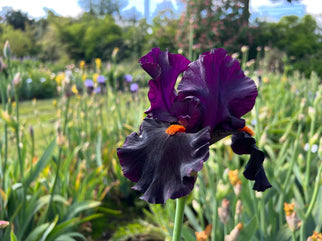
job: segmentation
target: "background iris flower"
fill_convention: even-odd
[[[147,116],[142,122],[139,133],[133,133],[128,136],[124,144],[117,152],[124,175],[132,181],[137,183],[133,188],[143,193],[141,198],[151,203],[165,203],[168,198],[175,199],[185,196],[191,192],[194,186],[198,173],[209,156],[209,145],[229,135],[233,135],[232,142],[232,150],[238,154],[251,154],[250,159],[245,168],[244,176],[248,179],[255,181],[254,190],[263,191],[271,186],[266,177],[262,164],[264,160],[264,154],[255,146],[256,140],[251,137],[252,133],[245,127],[245,120],[240,118],[253,108],[257,94],[257,88],[253,80],[245,76],[238,61],[229,56],[224,49],[214,49],[199,56],[198,60],[191,62],[181,54],[173,54],[155,48],[139,60],[142,67],[152,78],[149,82],[150,89],[148,95],[151,105],[146,112]],[[175,86],[179,74],[183,75],[176,92]]]

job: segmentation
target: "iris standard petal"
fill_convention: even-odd
[[[257,148],[255,139],[251,137],[248,133],[242,131],[236,134],[233,134],[231,147],[235,153],[240,155],[245,154],[250,154],[250,158],[248,162],[245,167],[245,171],[243,173],[246,178],[250,180],[254,180],[255,181],[253,189],[257,191],[264,191],[272,186],[271,185],[268,180],[262,165],[265,157],[263,152]]]
[[[202,114],[201,121],[203,127],[210,126],[212,130],[217,129],[237,130],[245,125],[245,121],[239,118],[253,108],[257,94],[257,88],[253,80],[245,76],[238,61],[227,55],[225,49],[214,49],[209,52],[203,54],[195,61],[190,64],[188,69],[184,72],[182,80],[178,86],[178,98],[182,100],[189,96],[193,96],[199,99]]]
[[[123,147],[118,148],[117,152],[122,168],[123,174],[132,181],[137,183],[133,188],[143,193],[141,198],[151,203],[165,203],[168,198],[175,199],[189,194],[193,190],[197,172],[203,167],[203,162],[207,160],[209,155],[209,142],[210,138],[209,129],[205,128],[195,133],[189,133],[179,132],[173,135],[166,134],[166,131],[169,126],[169,123],[160,122],[153,119],[145,118],[141,126],[141,134],[133,133],[127,137]]]
[[[139,62],[141,66],[152,78],[149,82],[150,89],[148,95],[151,105],[150,109],[146,111],[146,113],[156,119],[169,122],[172,122],[176,119],[168,113],[174,100],[176,96],[176,92],[174,88],[177,78],[188,66],[190,62],[187,58],[179,54],[172,54],[167,51],[166,52],[162,51],[158,48],[153,48],[149,53],[141,58]]]

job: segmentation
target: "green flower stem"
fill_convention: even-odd
[[[59,173],[60,169],[62,152],[63,148],[64,147],[60,146],[58,152],[58,156],[56,170],[54,182],[52,188],[49,202],[46,215],[47,220],[49,219],[47,218],[52,218],[51,216],[52,206],[53,200],[55,193],[55,191],[59,177]],[[67,98],[66,103],[65,111],[64,115],[63,134],[62,132],[63,136],[65,136],[67,131],[68,118],[68,114],[70,103],[70,98]]]
[[[322,166],[320,163],[319,167],[315,182],[314,187],[313,194],[310,201],[309,206],[305,214],[304,220],[302,220],[300,231],[300,241],[305,241],[305,228],[306,222],[310,215],[316,202],[320,185],[320,181],[322,173]]]
[[[172,241],[179,241],[181,237],[181,233],[183,221],[184,211],[185,205],[186,197],[187,196],[176,199],[176,210],[175,217],[173,234]]]
[[[322,171],[322,163],[320,163],[317,176],[316,177],[315,184],[312,197],[307,211],[305,215],[305,219],[307,219],[311,213],[316,202],[318,194],[318,191],[320,186],[320,182]]]
[[[296,241],[295,231],[292,231],[292,241]]]
[[[310,175],[310,171],[312,158],[311,151],[311,142],[309,145],[309,149],[307,153],[308,153],[306,163],[306,168],[305,173],[304,184],[303,186],[305,194],[305,199],[307,203],[309,199],[310,198],[308,192],[309,183]],[[315,124],[315,119],[314,117],[311,121],[310,130],[310,134],[309,143],[313,135]]]
[[[3,177],[2,178],[2,187],[4,190],[5,184],[5,175],[7,166],[8,152],[8,128],[6,123],[4,123],[4,157],[3,155],[4,161],[2,173]],[[6,108],[6,95],[4,79],[0,78],[0,86],[1,96],[2,106],[3,112]],[[1,74],[0,76],[1,78]]]

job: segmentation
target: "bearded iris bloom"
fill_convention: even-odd
[[[151,105],[146,112],[147,116],[142,123],[139,132],[130,134],[126,139],[124,144],[117,152],[123,173],[130,180],[137,183],[133,188],[143,193],[141,198],[151,203],[165,203],[168,198],[175,199],[185,196],[191,192],[194,186],[198,172],[202,169],[203,163],[209,158],[209,146],[227,136],[232,134],[232,150],[238,154],[250,154],[250,159],[245,168],[244,175],[247,179],[255,181],[254,190],[263,191],[272,186],[268,181],[262,165],[265,155],[257,148],[251,130],[245,126],[245,120],[241,118],[253,108],[257,94],[257,88],[253,80],[245,76],[238,61],[229,56],[224,49],[214,49],[199,56],[198,60],[191,62],[181,54],[173,54],[155,48],[139,60],[140,65],[152,78],[149,82],[149,90],[148,95]],[[182,77],[176,91],[175,86],[180,73]]]

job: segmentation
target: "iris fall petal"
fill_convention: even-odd
[[[209,144],[210,136],[209,129],[205,128],[195,133],[191,133],[179,132],[173,135],[166,134],[166,130],[169,126],[169,123],[160,122],[153,119],[145,118],[141,126],[141,134],[133,133],[127,137],[123,147],[118,148],[117,152],[122,168],[123,174],[132,181],[137,183],[133,188],[143,193],[141,198],[151,203],[165,203],[168,198],[174,199],[185,196],[191,192],[194,186],[197,172],[202,168],[203,162],[207,160],[209,155]]]
[[[271,185],[268,180],[262,165],[265,157],[263,152],[257,148],[255,139],[245,132],[240,132],[233,135],[232,138],[232,142],[231,146],[234,152],[239,155],[246,154],[250,154],[250,158],[248,162],[245,167],[244,175],[247,179],[255,181],[253,189],[257,191],[264,191],[272,186]]]

